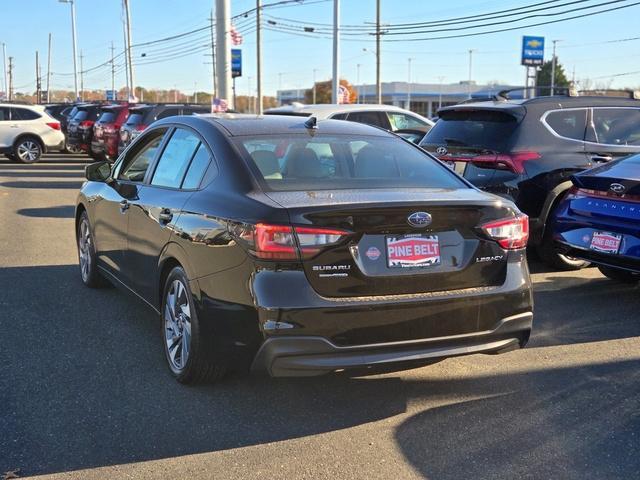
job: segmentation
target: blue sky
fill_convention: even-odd
[[[522,84],[525,69],[518,64],[522,34],[546,36],[547,40],[547,59],[551,56],[550,39],[559,39],[558,56],[570,75],[574,67],[577,78],[596,78],[598,82],[612,81],[613,87],[640,87],[640,74],[606,78],[610,75],[640,70],[640,40],[612,43],[602,42],[639,36],[640,5],[617,11],[572,21],[477,37],[416,42],[382,43],[382,81],[406,81],[408,58],[412,57],[412,81],[436,84],[441,75],[446,83],[455,83],[468,77],[468,49],[474,49],[473,79],[480,83],[491,81]],[[39,50],[45,72],[48,32],[53,33],[52,88],[71,88],[73,84],[70,21],[70,7],[55,0],[0,0],[0,42],[7,43],[7,54],[14,57],[15,67],[14,85],[24,92],[34,90],[35,51]],[[265,31],[263,35],[263,88],[266,94],[273,94],[277,88],[310,88],[315,68],[318,80],[331,77],[331,39],[302,37],[284,33]],[[215,0],[130,0],[133,44],[150,41],[205,26]],[[119,52],[123,44],[120,0],[76,0],[78,41],[83,52],[85,69],[101,64],[109,58],[111,40]],[[437,20],[483,13],[528,5],[524,0],[452,0],[445,2],[430,0],[382,0],[382,21],[389,24]],[[204,52],[196,52],[188,56],[136,67],[136,84],[150,88],[178,88],[186,92],[211,89],[211,66]],[[345,38],[341,50],[341,76],[355,83],[359,63],[361,82],[373,82],[375,77],[375,56],[362,48],[374,49],[374,39],[350,41]],[[307,4],[274,8],[264,11],[269,15],[307,22],[332,23],[333,1],[307,0]],[[342,23],[356,25],[375,21],[375,0],[342,0]],[[167,56],[204,43],[205,32],[193,38],[154,47],[141,47],[134,52],[137,61],[163,58],[163,48],[169,49]],[[237,81],[238,94],[246,94],[250,87],[255,90],[255,33],[245,35],[243,46],[244,76]],[[101,68],[85,75],[85,88],[108,88],[111,82],[109,68]],[[256,0],[231,0],[233,15],[254,8]],[[117,86],[125,84],[123,71],[117,75]],[[267,5],[275,0],[262,0]]]

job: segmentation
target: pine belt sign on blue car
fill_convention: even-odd
[[[538,66],[543,64],[544,60],[544,37],[532,36],[523,36],[522,49],[521,64],[527,66]]]

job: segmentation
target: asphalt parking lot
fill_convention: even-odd
[[[623,479],[640,478],[640,289],[605,280],[594,267],[578,272],[552,272],[532,261],[536,305],[534,334],[527,349],[498,356],[470,356],[404,372],[357,378],[341,375],[304,379],[275,379],[237,376],[213,386],[184,387],[173,380],[165,366],[158,320],[150,310],[117,289],[88,290],[80,282],[73,229],[74,199],[83,179],[84,157],[49,155],[36,165],[21,165],[0,159],[0,326],[0,473],[20,469],[19,474],[71,478],[219,478],[506,479]]]

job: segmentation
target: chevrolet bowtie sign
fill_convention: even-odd
[[[527,66],[535,66],[542,65],[544,60],[544,37],[527,36],[523,36],[521,64]]]

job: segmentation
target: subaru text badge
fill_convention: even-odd
[[[415,212],[408,216],[407,220],[408,224],[412,226],[417,228],[421,228],[429,226],[432,222],[432,218],[430,214],[426,212]]]

